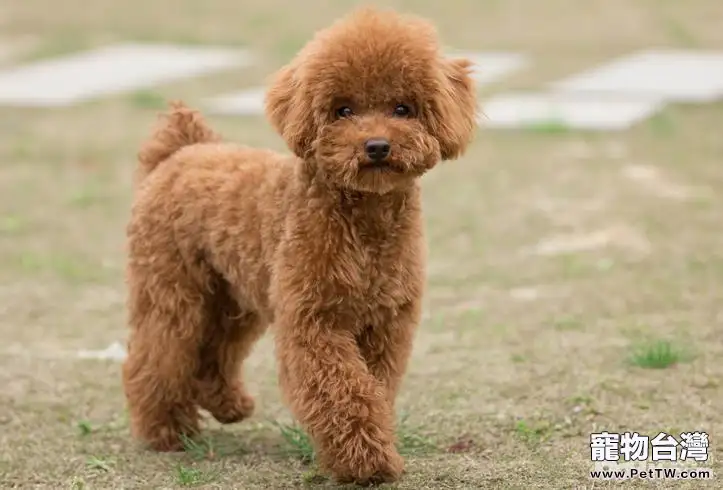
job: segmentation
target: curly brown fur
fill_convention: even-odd
[[[158,450],[180,449],[179,435],[198,432],[198,406],[225,424],[250,416],[254,403],[245,390],[241,374],[242,361],[268,325],[273,325],[281,389],[292,411],[314,440],[320,464],[340,482],[366,483],[397,480],[403,471],[403,461],[394,446],[394,401],[410,355],[414,333],[420,320],[425,254],[418,178],[441,161],[462,155],[474,132],[476,111],[475,91],[467,60],[447,60],[440,55],[434,28],[426,21],[385,11],[362,9],[322,31],[274,79],[266,99],[267,116],[296,156],[222,143],[197,113],[177,104],[140,154],[140,179],[128,228],[129,354],[122,370],[134,435]],[[372,162],[364,152],[366,140],[386,137],[391,151],[382,161]]]

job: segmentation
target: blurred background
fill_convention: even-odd
[[[711,434],[710,459],[696,465],[721,471],[716,452],[723,369],[723,236],[721,232],[723,136],[723,8],[718,0],[447,0],[407,0],[377,4],[426,17],[437,25],[447,53],[473,59],[483,113],[475,142],[463,159],[440,166],[423,179],[429,253],[429,283],[424,317],[401,399],[400,447],[408,459],[407,474],[397,488],[591,488],[590,432],[636,431],[651,436],[697,430]],[[225,0],[93,0],[6,0],[0,3],[0,488],[290,488],[332,485],[314,469],[312,448],[280,402],[269,338],[260,342],[245,373],[257,401],[257,415],[238,426],[220,428],[209,420],[203,437],[182,454],[162,455],[145,452],[130,440],[119,373],[125,342],[124,230],[129,211],[136,152],[168,99],[181,99],[204,112],[212,125],[229,140],[286,151],[260,112],[266,78],[292,56],[315,32],[361,3],[353,1]],[[664,487],[716,487],[714,482],[667,481]]]

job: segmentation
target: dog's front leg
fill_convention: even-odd
[[[397,311],[395,316],[384,325],[372,325],[358,337],[358,344],[362,355],[368,366],[369,371],[385,386],[388,401],[393,410],[395,401],[400,385],[405,374],[412,349],[414,336],[421,319],[421,302],[416,300],[405,304]]]
[[[277,322],[276,347],[280,368],[281,387],[293,413],[313,439],[320,467],[331,472],[340,483],[355,482],[361,484],[396,481],[401,475],[404,463],[394,445],[393,418],[384,387],[369,371],[354,338],[350,333],[310,320],[300,320],[300,316],[280,315]],[[302,315],[308,319],[312,315]]]

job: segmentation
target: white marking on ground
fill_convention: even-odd
[[[480,52],[451,50],[445,54],[450,58],[468,58],[473,64],[472,77],[479,86],[488,85],[494,83],[519,71],[529,64],[529,58],[525,55],[520,53],[504,52]]]
[[[224,94],[208,99],[205,104],[209,112],[217,114],[245,116],[251,116],[262,115],[264,111],[264,104],[265,88],[261,87],[248,89]]]
[[[670,179],[663,175],[659,169],[650,165],[628,165],[622,169],[623,175],[630,180],[638,184],[646,190],[658,196],[670,199],[682,201],[688,200],[692,197],[693,193],[692,189],[686,186],[672,182]]]
[[[480,117],[479,124],[494,128],[536,128],[542,131],[552,131],[570,129],[595,130],[609,131],[626,129],[662,109],[662,102],[651,98],[636,99],[613,96],[583,95],[571,95],[559,93],[503,93],[489,99],[482,104],[484,112]]]
[[[543,256],[549,256],[588,251],[610,247],[620,247],[644,254],[649,252],[651,245],[645,236],[628,225],[615,225],[607,228],[587,233],[574,233],[552,236],[540,241],[529,251],[533,254]]]
[[[129,43],[113,45],[49,60],[44,60],[0,71],[0,104],[15,106],[56,107],[67,106],[92,98],[146,88],[160,84],[204,74],[218,70],[247,65],[253,60],[247,51],[216,47],[181,46],[162,44],[141,44]]]
[[[79,358],[84,359],[111,360],[118,361],[122,361],[126,358],[127,354],[125,347],[119,342],[114,342],[106,348],[101,350],[80,350],[77,354]]]
[[[521,301],[533,301],[539,299],[541,296],[541,292],[538,288],[530,287],[522,287],[509,290],[509,294],[511,298]]]
[[[709,102],[723,97],[723,51],[673,50],[646,50],[636,52],[552,84],[553,89],[569,92],[598,92],[624,94],[641,97],[657,97],[669,101],[694,102]]]

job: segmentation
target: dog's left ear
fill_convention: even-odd
[[[456,158],[463,154],[472,138],[476,129],[477,107],[477,100],[475,84],[471,76],[472,62],[466,59],[442,59],[441,71],[443,79],[441,81],[441,90],[433,104],[430,128],[440,144],[441,156],[442,160],[448,160]]]
[[[302,84],[297,75],[297,69],[293,63],[282,68],[277,72],[265,97],[265,113],[274,128],[282,137],[293,152],[301,158],[305,157],[315,137],[315,128],[308,96],[304,96]]]

